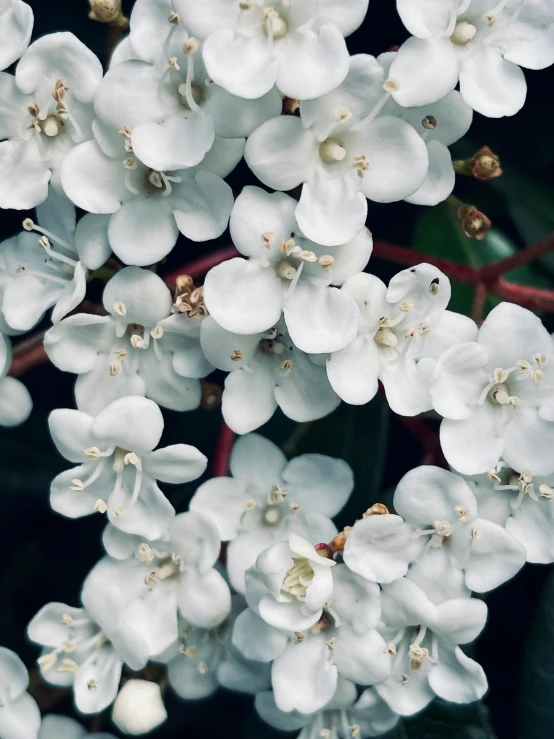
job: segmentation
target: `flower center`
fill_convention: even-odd
[[[185,570],[181,555],[172,554],[171,556],[161,560],[159,565],[150,571],[145,577],[145,584],[152,586],[158,582],[168,580],[176,577]]]
[[[204,100],[204,91],[202,87],[196,82],[191,82],[191,91],[192,97],[195,103],[199,106]],[[178,90],[180,100],[184,107],[188,109],[192,109],[187,99],[187,84],[184,82],[179,85]]]
[[[283,513],[278,505],[267,505],[263,510],[261,516],[264,523],[268,526],[273,527],[279,524],[283,517]]]
[[[307,589],[314,576],[314,571],[309,561],[305,558],[293,558],[294,565],[287,571],[282,587],[283,591],[292,595],[301,600],[305,600]]]
[[[333,164],[344,160],[347,154],[346,150],[339,142],[339,141],[333,138],[329,138],[322,143],[319,148],[319,151],[322,161],[328,164]]]
[[[264,12],[263,29],[264,33],[269,39],[273,39],[275,40],[283,38],[288,32],[288,26],[286,20],[274,9],[276,8],[270,6],[265,8]]]
[[[477,32],[477,28],[472,24],[465,21],[461,21],[456,24],[453,34],[450,38],[453,43],[460,46],[465,46],[474,38]]]

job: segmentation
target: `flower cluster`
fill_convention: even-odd
[[[49,317],[43,347],[53,366],[75,376],[75,408],[55,408],[48,421],[57,451],[72,465],[50,482],[50,507],[68,519],[105,513],[104,556],[84,579],[79,604],[48,603],[29,622],[28,638],[41,649],[37,667],[46,683],[72,690],[77,711],[92,715],[112,706],[113,723],[125,734],[145,734],[167,719],[162,694],[167,685],[185,701],[205,698],[221,687],[254,695],[257,711],[271,726],[325,739],[376,737],[438,697],[461,704],[480,699],[488,688],[484,671],[462,648],[477,639],[488,617],[485,602],[477,597],[512,578],[526,562],[554,563],[554,344],[541,319],[519,304],[499,303],[482,324],[449,309],[451,281],[435,264],[416,263],[385,282],[366,271],[374,243],[366,224],[369,202],[434,206],[451,196],[456,171],[448,148],[469,131],[474,111],[492,118],[515,114],[524,104],[526,88],[521,66],[536,70],[554,63],[554,13],[549,0],[397,0],[397,10],[410,36],[397,50],[350,56],[345,38],[360,28],[369,0],[135,0],[128,34],[114,50],[107,72],[93,53],[70,32],[51,33],[30,43],[34,14],[23,0],[0,1],[0,69],[16,68],[0,74],[0,207],[22,211],[22,231],[0,244],[0,425],[25,422],[33,407],[29,392],[10,372],[11,341]],[[345,461],[313,452],[288,460],[282,450],[256,432],[278,409],[295,422],[317,421],[344,403],[360,406],[373,400],[381,385],[390,409],[405,417],[433,411],[441,419],[440,444],[450,470],[425,464],[400,479],[390,510],[370,491],[357,520],[339,530],[333,521],[354,490],[354,473]],[[188,483],[203,477],[209,460],[191,444],[163,445],[164,409],[186,413],[201,406],[203,380],[216,370],[226,373],[220,405],[224,423],[239,436],[230,455],[230,474],[202,480],[185,511],[175,511],[166,485]],[[87,736],[85,729],[68,717],[41,714],[28,689],[28,672],[15,653],[0,647],[0,739],[52,739]],[[229,228],[236,255],[207,269],[201,287],[187,273],[165,281],[163,262],[182,248],[178,241],[208,242]],[[480,181],[502,174],[497,156],[485,146],[467,165]],[[118,2],[91,1],[91,19],[124,27]],[[243,159],[259,183],[234,194],[225,179]],[[89,281],[105,280],[101,307],[86,300]]]

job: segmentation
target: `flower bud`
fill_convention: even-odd
[[[488,147],[483,145],[475,154],[470,161],[470,166],[474,177],[480,181],[485,181],[499,177],[503,174],[500,165],[500,158]]]
[[[293,98],[289,98],[285,96],[282,101],[282,115],[289,115],[298,116],[300,113],[300,101]]]
[[[480,240],[484,239],[487,232],[491,227],[492,223],[488,217],[473,206],[465,204],[461,204],[458,208],[457,213],[460,225],[463,230],[466,237]]]
[[[157,683],[142,680],[132,679],[126,682],[120,690],[113,707],[112,714],[112,720],[123,734],[140,735],[148,733],[163,723],[168,716],[162,699],[160,687]]]
[[[89,18],[102,23],[114,24],[124,28],[128,28],[128,21],[122,14],[121,0],[89,0],[90,7]]]

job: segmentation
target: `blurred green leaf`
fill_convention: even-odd
[[[416,224],[413,243],[414,249],[425,255],[438,257],[476,268],[510,256],[518,251],[516,246],[504,233],[492,227],[482,241],[466,238],[449,206],[443,204],[423,211]],[[550,287],[553,281],[540,272],[535,265],[525,265],[506,274],[506,278],[516,283],[539,287]],[[473,287],[452,281],[452,298],[449,306],[451,310],[470,315],[473,298]],[[492,295],[488,300],[489,310],[498,302]]]
[[[554,571],[551,571],[543,590],[527,640],[520,704],[519,709],[520,739],[552,739],[554,723]]]
[[[392,739],[495,739],[495,735],[490,724],[488,709],[480,702],[464,705],[451,704],[438,699],[433,702],[429,708],[413,718],[403,719],[403,726],[399,728],[400,733]]]

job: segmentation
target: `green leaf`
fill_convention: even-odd
[[[518,735],[520,739],[551,739],[554,723],[554,571],[551,570],[543,590],[527,640],[519,714],[520,731]]]
[[[399,733],[397,739],[496,739],[490,723],[488,709],[480,702],[464,705],[455,704],[436,699],[427,710],[414,717],[403,720],[403,726],[404,734]]]
[[[417,220],[413,243],[414,249],[423,255],[439,257],[464,265],[476,268],[513,255],[519,250],[506,235],[496,228],[492,228],[481,241],[467,238],[461,229],[454,214],[449,206],[443,204],[424,211]],[[553,281],[540,272],[536,265],[525,265],[505,274],[506,279],[524,285],[540,287],[550,287]],[[452,282],[452,298],[449,306],[450,310],[470,315],[474,291],[473,286]],[[490,310],[499,301],[491,295],[486,303]]]

